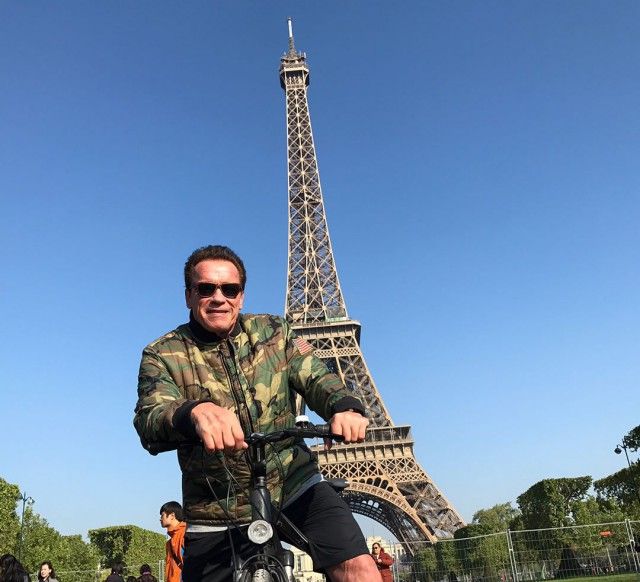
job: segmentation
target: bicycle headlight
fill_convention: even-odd
[[[255,520],[248,526],[248,537],[250,541],[256,544],[264,544],[273,537],[273,529],[270,523],[264,520]]]

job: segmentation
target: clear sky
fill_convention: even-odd
[[[105,2],[0,2],[0,314],[4,331],[0,353],[2,427],[0,475],[36,499],[35,509],[63,533],[86,533],[89,528],[131,523],[160,531],[156,513],[161,503],[181,496],[175,455],[150,456],[141,447],[131,423],[140,353],[144,345],[187,319],[180,274],[186,257],[196,246],[225,243],[244,257],[249,275],[245,311],[283,313],[287,270],[287,196],[284,97],[278,78],[279,59],[287,47],[286,16],[293,16],[296,47],[306,52],[311,69],[310,106],[332,243],[349,314],[362,323],[362,351],[396,424],[412,424],[417,459],[467,521],[477,509],[512,500],[541,478],[611,474],[625,463],[612,449],[638,422],[640,357],[640,176],[638,163],[640,151],[640,4],[634,1],[492,2],[292,2],[116,1]]]

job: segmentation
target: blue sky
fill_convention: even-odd
[[[175,456],[151,457],[141,448],[131,423],[139,358],[143,346],[186,319],[180,271],[188,253],[206,243],[228,244],[245,259],[249,275],[245,311],[283,313],[287,263],[287,210],[284,96],[278,81],[279,58],[287,47],[286,16],[293,16],[297,49],[306,51],[311,69],[310,106],[333,249],[350,316],[362,323],[362,350],[395,424],[412,424],[417,459],[467,521],[480,508],[512,500],[541,478],[609,474],[625,463],[612,449],[639,420],[640,275],[639,194],[640,4],[620,1],[508,2],[150,2],[2,2],[0,8],[0,249],[4,275],[0,281],[0,311],[5,331],[0,352],[3,416],[0,475],[36,499],[35,509],[63,533],[83,533],[92,528],[129,522],[160,531],[156,514],[163,501],[181,497]]]

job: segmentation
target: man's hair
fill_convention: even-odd
[[[151,567],[148,565],[150,564],[143,564],[140,568],[140,574],[142,575],[145,573],[151,573]]]
[[[190,255],[185,264],[184,271],[185,288],[190,290],[192,282],[192,274],[193,270],[197,264],[205,260],[223,260],[231,262],[238,269],[240,276],[240,283],[243,290],[245,288],[247,276],[243,262],[239,256],[232,250],[228,247],[220,245],[209,245],[197,249]]]
[[[164,503],[160,509],[160,513],[164,513],[168,515],[173,513],[178,521],[183,521],[183,509],[180,503],[176,501],[171,501]]]
[[[121,575],[123,571],[123,565],[120,563],[116,563],[112,565],[111,572],[112,574],[116,574]]]

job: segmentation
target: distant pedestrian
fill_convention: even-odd
[[[38,578],[39,582],[58,582],[52,563],[49,561],[45,561],[41,563],[40,568],[38,574]]]
[[[30,576],[19,561],[11,554],[5,554],[0,557],[0,582],[31,582]]]
[[[380,573],[383,582],[393,582],[393,578],[391,570],[391,567],[394,562],[393,557],[384,551],[379,543],[374,543],[372,546],[372,556]]]
[[[166,543],[165,578],[165,582],[180,582],[183,565],[184,545],[184,539],[186,528],[186,524],[183,520],[183,510],[181,504],[175,501],[171,501],[162,505],[160,509],[160,522],[162,526],[167,529],[167,534],[171,537]]]
[[[118,563],[113,565],[111,570],[111,574],[106,578],[105,582],[125,582],[122,575],[123,571],[123,565]]]
[[[148,564],[143,564],[140,568],[140,575],[137,579],[137,582],[158,582],[156,578],[152,575],[151,568]]]

